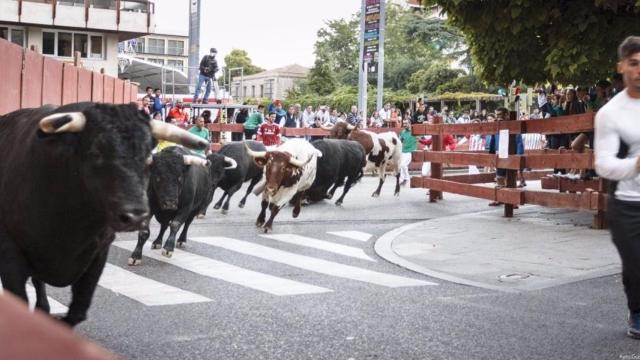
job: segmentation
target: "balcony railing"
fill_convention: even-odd
[[[120,21],[123,14],[130,13],[147,13],[147,28],[151,27],[151,17],[155,12],[155,5],[153,1],[147,0],[16,0],[18,4],[18,17],[23,16],[24,3],[32,3],[49,4],[51,7],[51,20],[55,20],[58,6],[84,7],[84,22],[89,22],[90,9],[103,9],[116,11],[116,25],[120,25]]]

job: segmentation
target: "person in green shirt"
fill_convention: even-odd
[[[412,157],[411,154],[413,151],[417,150],[417,141],[416,137],[412,135],[411,129],[411,125],[410,120],[406,119],[402,121],[403,126],[403,130],[400,135],[400,139],[402,143],[402,155],[400,167],[400,184],[403,185],[407,184],[410,179],[409,171],[408,167],[411,162]]]
[[[189,132],[204,139],[208,141],[210,140],[210,134],[208,128],[205,127],[205,121],[203,117],[199,116],[196,120],[195,126],[189,129]],[[204,156],[206,155],[205,150],[190,150],[194,153],[198,155]],[[207,153],[208,151],[210,149],[207,149]]]
[[[244,124],[244,128],[245,140],[252,140],[256,134],[258,128],[263,121],[264,123],[264,105],[260,104],[258,107],[257,111],[252,113],[246,120]]]

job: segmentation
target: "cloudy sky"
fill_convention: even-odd
[[[201,31],[201,52],[203,53],[211,47],[217,47],[220,61],[234,48],[243,49],[247,51],[254,64],[269,69],[296,63],[308,67],[312,66],[314,60],[313,47],[318,29],[323,27],[326,20],[345,18],[359,10],[360,0],[324,0],[320,1],[298,0],[202,0]],[[189,0],[156,0],[156,31],[160,33],[175,33],[188,35],[188,22]]]

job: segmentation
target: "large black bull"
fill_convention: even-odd
[[[222,196],[213,208],[218,209],[222,208],[222,213],[226,214],[229,209],[230,200],[234,193],[238,191],[244,182],[251,181],[244,196],[239,203],[240,208],[244,207],[246,199],[253,189],[256,184],[262,179],[263,173],[263,169],[256,164],[252,157],[248,154],[244,144],[240,142],[225,144],[220,150],[218,154],[234,160],[237,165],[235,168],[226,170],[218,183],[217,181],[217,187],[221,188],[224,192]],[[266,151],[266,147],[261,142],[253,141],[245,141],[246,145],[253,151],[261,152]]]
[[[231,159],[217,156],[212,156],[215,162],[199,157],[191,155],[189,151],[179,147],[169,147],[153,156],[150,171],[150,182],[148,190],[150,213],[149,218],[154,216],[161,225],[160,231],[156,239],[152,244],[152,249],[159,249],[162,245],[162,240],[166,229],[170,228],[170,234],[164,245],[162,254],[167,257],[171,257],[175,249],[177,232],[184,226],[177,242],[178,247],[182,247],[187,240],[188,229],[194,218],[205,211],[211,200],[211,190],[213,183],[225,169],[234,167],[236,162]],[[147,221],[143,230],[139,232],[137,245],[128,261],[128,265],[140,265],[142,257],[142,248],[150,235],[149,222]]]
[[[337,188],[344,185],[343,193],[336,202],[336,205],[342,205],[345,196],[353,184],[354,184],[363,176],[363,169],[366,164],[365,150],[358,142],[347,140],[324,139],[312,142],[313,146],[322,152],[323,156],[318,159],[316,175],[315,179],[311,187],[305,192],[310,201],[320,201],[324,199],[332,199]]]
[[[178,128],[156,121],[151,121],[133,105],[116,105],[81,103],[59,107],[20,110],[0,117],[0,276],[4,288],[26,300],[25,282],[32,276],[37,296],[36,307],[48,312],[49,308],[44,283],[61,287],[72,285],[72,297],[68,312],[63,320],[71,326],[84,320],[116,232],[137,230],[148,215],[146,189],[148,178],[147,162],[154,144],[153,138],[167,140],[198,148],[206,148],[206,142]]]

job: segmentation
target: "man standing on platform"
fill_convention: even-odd
[[[618,50],[619,61],[618,72],[622,74],[626,88],[614,97],[597,112],[595,119],[595,169],[600,176],[616,182],[611,188],[608,207],[608,219],[613,241],[620,255],[622,264],[622,280],[627,298],[629,313],[627,335],[635,339],[640,339],[640,126],[638,114],[640,114],[640,36],[631,36],[624,40]]]
[[[199,67],[199,75],[194,97],[193,99],[193,103],[199,103],[199,96],[201,88],[203,84],[206,86],[205,93],[203,98],[202,103],[207,104],[211,89],[213,85],[215,90],[215,84],[212,83],[215,81],[215,75],[218,70],[218,65],[215,56],[217,55],[217,51],[215,48],[211,48],[209,54],[204,56],[201,61]]]

